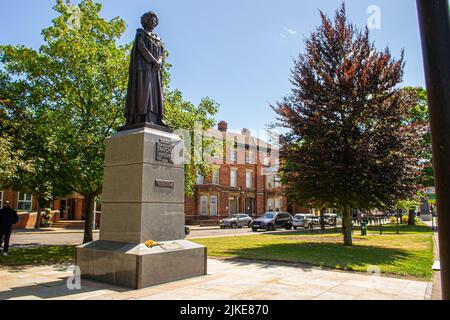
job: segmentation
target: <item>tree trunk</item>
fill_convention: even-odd
[[[397,211],[396,220],[396,226],[397,232],[395,233],[399,234],[400,233],[399,228],[399,217],[401,217],[400,212],[401,211]],[[400,219],[401,221],[401,218]]]
[[[37,216],[35,225],[35,229],[40,229],[41,223],[41,217],[42,209],[40,204],[40,200],[37,196]]]
[[[409,215],[408,224],[410,226],[414,226],[415,224],[415,211],[414,209],[410,209],[409,211]]]
[[[350,208],[345,208],[341,211],[343,211],[343,221],[342,226],[344,238],[344,245],[348,246],[352,246],[352,219],[351,212]]]
[[[320,214],[320,222],[321,230],[324,231],[326,230],[325,224],[324,213],[326,212],[323,212],[327,209],[321,209]]]
[[[85,216],[85,221],[84,236],[83,243],[88,243],[93,241],[93,224],[92,226],[93,215],[94,195],[92,194],[86,194],[88,195],[83,195],[85,198],[84,208]]]

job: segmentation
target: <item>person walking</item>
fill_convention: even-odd
[[[5,205],[0,211],[0,242],[3,242],[3,256],[8,256],[10,238],[12,231],[12,226],[17,223],[19,219],[18,215],[16,211],[10,207],[10,202],[5,200]]]

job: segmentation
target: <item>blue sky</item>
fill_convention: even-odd
[[[136,28],[140,27],[140,16],[149,9],[157,12],[160,18],[160,25],[155,32],[163,38],[170,53],[170,61],[173,65],[171,87],[180,89],[188,100],[198,103],[203,96],[210,96],[222,105],[216,120],[226,120],[233,129],[247,128],[264,129],[265,125],[274,120],[274,114],[268,106],[290,92],[289,76],[293,58],[303,50],[303,39],[320,23],[319,8],[331,16],[342,1],[335,0],[166,0],[97,0],[103,4],[103,17],[108,19],[119,16],[125,20],[128,26],[123,42],[133,41]],[[363,27],[368,19],[367,8],[372,4],[381,8],[381,30],[371,30],[372,39],[380,49],[389,46],[393,54],[398,57],[402,48],[406,49],[406,69],[403,86],[424,85],[424,80],[418,21],[415,0],[345,0],[350,21]],[[18,44],[38,48],[42,41],[41,30],[48,25],[55,14],[52,7],[56,0],[0,0],[0,44]]]

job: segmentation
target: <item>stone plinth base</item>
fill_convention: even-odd
[[[111,284],[138,289],[193,277],[206,275],[206,248],[185,240],[184,205],[185,192],[184,154],[184,142],[171,132],[156,130],[152,125],[116,133],[106,141],[100,240],[76,248],[76,264],[80,267],[82,277]],[[149,248],[143,244],[150,240],[156,241],[162,245]]]
[[[159,246],[149,248],[142,244],[123,243],[100,240],[76,247],[76,265],[80,267],[83,278],[134,289],[138,289],[199,276],[207,275],[207,258],[206,247],[184,240],[161,242]]]

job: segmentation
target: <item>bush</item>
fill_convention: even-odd
[[[403,215],[402,217],[402,221],[404,224],[408,224],[409,222],[409,215]],[[414,220],[416,224],[420,224],[422,221],[419,217],[415,216],[414,219]],[[391,217],[391,221],[392,223],[396,223],[396,221],[395,217]]]
[[[395,216],[391,216],[390,219],[390,223],[391,223],[395,224],[397,221],[397,217]]]

